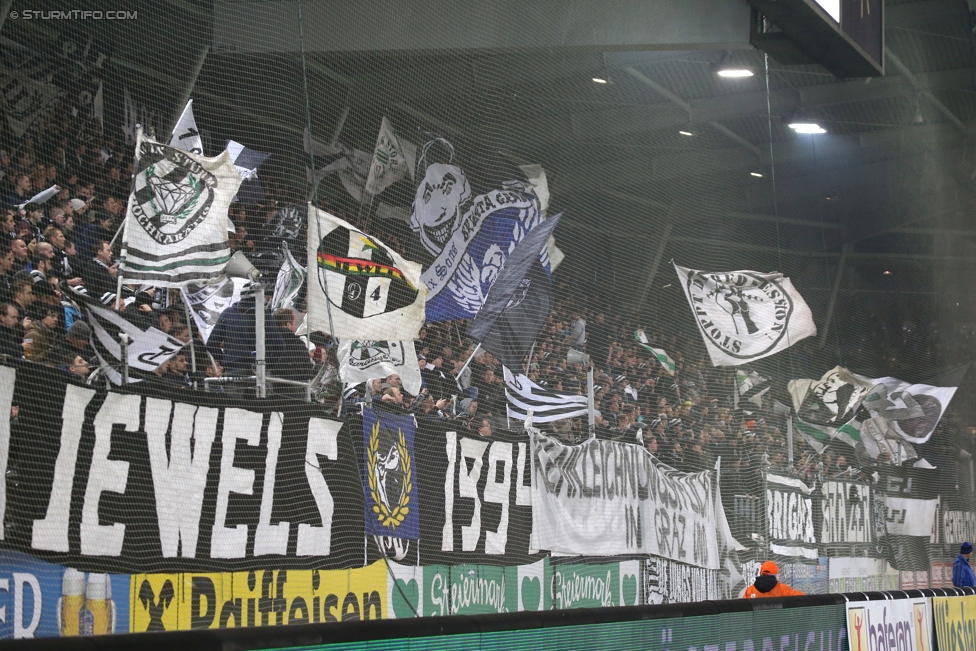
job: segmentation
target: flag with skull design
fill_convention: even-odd
[[[527,176],[524,170],[503,170],[511,173],[474,183],[464,169],[454,163],[454,149],[446,140],[438,138],[425,144],[418,168],[418,175],[422,174],[413,202],[410,225],[433,260],[425,269],[422,279],[427,289],[426,319],[430,322],[473,318],[481,308],[489,291],[518,242],[533,228],[544,220],[548,190]],[[450,151],[450,162],[429,162],[429,152],[434,144],[445,146]],[[548,275],[551,269],[547,248],[538,255]]]
[[[378,409],[366,409],[363,413],[365,520],[367,534],[415,540],[419,538],[419,516],[417,492],[417,469],[414,462],[414,444],[415,424],[414,417],[409,414],[396,414]]]

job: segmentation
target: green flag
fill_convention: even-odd
[[[653,354],[659,361],[668,373],[673,376],[675,369],[675,363],[663,349],[652,347],[643,330],[644,329],[637,329],[634,335],[636,341],[638,341],[642,348]]]

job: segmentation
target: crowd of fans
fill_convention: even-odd
[[[119,297],[117,256],[132,170],[129,148],[90,130],[72,141],[65,123],[52,118],[33,135],[15,143],[0,137],[0,190],[4,236],[0,235],[0,354],[57,367],[81,381],[104,364],[91,345],[92,328],[85,318],[78,294],[124,314],[131,322],[156,328],[189,345],[142,380],[189,390],[252,392],[255,367],[254,297],[249,295],[223,312],[206,342],[189,317],[178,291],[124,286]],[[586,395],[586,367],[566,362],[569,349],[588,353],[595,367],[595,436],[641,445],[672,467],[691,472],[711,469],[720,456],[732,491],[748,493],[759,485],[759,470],[772,467],[811,479],[815,476],[866,477],[841,447],[818,455],[802,438],[795,438],[791,465],[782,419],[767,406],[733,410],[734,373],[710,366],[697,333],[679,335],[626,318],[618,308],[583,302],[579,292],[557,281],[555,305],[524,368],[516,369],[544,388],[570,394]],[[344,389],[339,383],[335,341],[320,332],[301,336],[302,297],[294,309],[282,309],[266,315],[269,375],[309,385],[312,398],[340,411],[373,400],[390,409],[413,413],[420,419],[452,419],[481,437],[521,426],[508,417],[502,367],[498,360],[466,338],[464,321],[426,324],[416,344],[424,389],[410,396],[397,375]],[[274,232],[280,207],[299,202],[297,194],[265,181],[262,203],[232,205],[229,214],[234,226],[230,246],[265,264],[281,249]],[[342,200],[319,199],[321,207],[374,234],[409,258],[409,235],[404,224],[394,222],[358,223],[359,213],[343,210]],[[585,417],[547,423],[547,431],[568,443],[577,443],[591,436]],[[634,341],[634,331],[642,325],[652,340],[675,359],[673,374]],[[272,383],[268,392],[302,400],[306,392],[298,386]],[[32,203],[30,198],[53,187],[43,202]],[[299,251],[305,235],[302,231],[291,245]]]

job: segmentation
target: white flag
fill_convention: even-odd
[[[787,277],[779,273],[760,273],[752,271],[703,272],[674,265],[714,366],[736,366],[748,361],[764,358],[785,349],[803,339],[817,333],[810,309]]]
[[[308,270],[307,297],[309,330],[328,332],[341,339],[398,341],[415,340],[425,319],[426,290],[420,280],[421,267],[418,263],[407,261],[380,241],[365,234],[339,218],[310,205],[308,212]]]
[[[192,283],[202,283],[220,278],[231,255],[228,237],[229,226],[228,207],[242,181],[226,150],[215,158],[207,158],[155,142],[138,130],[136,171],[128,204],[119,273],[126,279],[164,287],[177,287]]]
[[[22,209],[29,204],[43,204],[53,197],[57,195],[60,189],[57,185],[54,185],[49,188],[38,193],[26,201],[16,206],[20,209]]]
[[[92,331],[91,342],[99,357],[110,363],[122,363],[122,347],[118,335],[123,332],[129,336],[127,355],[129,368],[152,372],[183,348],[183,342],[153,327],[144,329],[129,321],[113,310],[85,304],[85,308]],[[121,383],[120,375],[117,383]]]
[[[413,178],[415,173],[416,146],[404,140],[397,137],[388,119],[384,117],[381,122],[381,126],[365,186],[365,190],[374,195],[379,194],[388,187],[408,174]]]
[[[104,104],[103,85],[100,81],[98,89],[93,99],[92,108],[94,118],[98,120],[100,132],[104,132]]]
[[[393,374],[399,375],[405,390],[412,395],[419,394],[422,383],[420,370],[413,341],[360,341],[341,339],[338,346],[339,376],[343,383],[350,385],[378,378],[385,378]]]
[[[241,300],[241,295],[245,286],[249,281],[242,278],[228,278],[216,283],[199,285],[195,284],[189,284],[181,288],[182,295],[201,334],[204,344],[208,341],[209,335],[215,326],[219,317],[228,307]]]
[[[306,279],[307,270],[296,261],[285,241],[282,244],[284,259],[277,275],[274,292],[270,307],[272,311],[283,308],[292,308],[295,300],[299,293]]]
[[[203,155],[202,139],[196,125],[192,107],[192,98],[187,103],[178,121],[173,130],[169,145],[175,148],[199,155]]]
[[[874,387],[864,396],[862,404],[875,421],[884,419],[892,431],[910,443],[921,444],[929,440],[958,387],[939,387],[922,384],[913,384],[891,377],[872,380]]]

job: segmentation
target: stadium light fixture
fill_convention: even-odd
[[[745,78],[754,76],[754,73],[749,68],[735,67],[725,67],[716,71],[717,75],[724,78]]]
[[[793,122],[787,125],[797,133],[802,134],[823,134],[827,132],[817,122]]]

